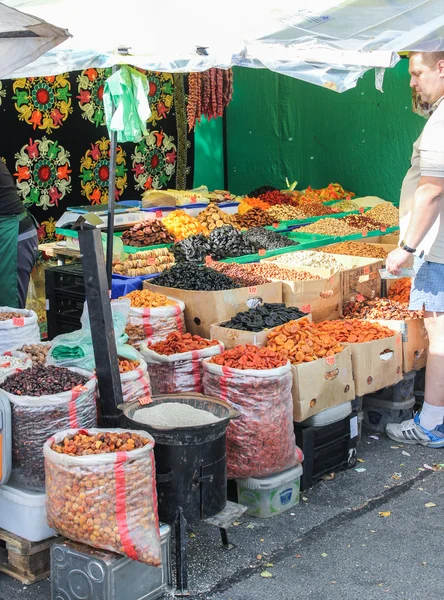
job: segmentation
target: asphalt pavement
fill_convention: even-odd
[[[419,600],[443,597],[441,536],[444,526],[444,472],[431,470],[434,465],[444,462],[444,451],[397,444],[381,435],[378,440],[365,434],[358,450],[359,462],[355,468],[340,472],[303,492],[300,504],[287,512],[269,519],[257,519],[244,516],[230,529],[230,540],[236,547],[228,551],[222,548],[218,530],[206,524],[200,524],[189,534],[189,579],[191,598],[197,600],[364,600]],[[31,586],[24,586],[0,573],[0,600],[47,600],[51,597],[49,579]]]

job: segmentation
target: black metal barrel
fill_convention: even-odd
[[[186,519],[190,523],[213,516],[224,509],[227,501],[226,452],[226,431],[231,418],[239,416],[238,412],[233,410],[230,405],[218,399],[195,393],[154,396],[151,406],[166,403],[184,403],[198,409],[207,410],[221,419],[214,423],[189,427],[157,428],[133,420],[134,413],[143,407],[137,401],[118,406],[123,412],[123,426],[133,429],[142,429],[150,433],[155,441],[154,449],[156,465],[159,519],[170,524],[175,520],[178,507],[182,507]]]

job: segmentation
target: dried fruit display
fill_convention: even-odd
[[[174,243],[174,238],[161,222],[157,220],[153,221],[149,222],[144,221],[135,225],[129,230],[123,232],[121,240],[122,239],[123,244],[130,246],[141,247],[150,246],[160,244],[165,244]]]
[[[375,244],[354,242],[352,241],[347,241],[320,248],[318,251],[333,254],[339,254],[353,256],[366,257],[380,259],[385,259],[388,253],[387,251]]]
[[[277,328],[268,334],[267,348],[277,352],[295,364],[306,362],[311,362],[317,359],[330,356],[342,351],[343,347],[332,333],[327,333],[321,330],[318,325],[312,323],[307,319],[303,319],[299,321],[291,321]]]
[[[298,201],[281,192],[277,190],[273,190],[271,191],[267,191],[259,195],[259,198],[267,203],[271,206],[278,205],[291,205],[296,206],[298,205]]]
[[[297,271],[297,270],[280,266],[273,262],[262,262],[260,263],[255,263],[243,265],[237,265],[246,272],[269,278],[272,280],[291,281],[321,280],[321,277],[305,271]]]
[[[404,320],[420,318],[424,316],[422,311],[410,311],[406,303],[384,298],[375,298],[377,299],[360,302],[350,302],[343,307],[343,316],[346,318],[372,319],[383,320]]]
[[[233,90],[233,74],[231,69],[225,70],[216,68],[212,68],[207,71],[195,73],[189,73],[188,79],[189,91],[187,105],[187,116],[189,131],[195,128],[196,121],[200,123],[202,115],[209,119],[223,116],[224,109],[228,106],[232,98]]]
[[[129,372],[134,370],[138,368],[140,363],[137,361],[132,361],[127,359],[119,358],[118,362],[119,366],[119,371],[121,374]]]
[[[174,258],[173,254],[169,252],[167,248],[159,248],[157,249],[142,251],[131,254],[127,259],[122,262],[118,261],[113,263],[113,273],[133,277],[144,275],[160,273],[174,263]]]
[[[210,234],[206,226],[199,222],[197,218],[191,216],[182,210],[175,210],[170,213],[163,219],[163,223],[167,230],[174,236],[177,241],[180,241],[192,235],[196,235],[200,233],[207,235]]]
[[[410,277],[405,278],[401,278],[397,280],[393,283],[388,291],[388,296],[391,300],[409,304],[412,282]]]
[[[272,328],[292,320],[296,320],[307,315],[296,307],[287,307],[282,303],[264,303],[262,306],[238,313],[228,321],[220,325],[222,327],[240,330],[257,332]]]
[[[243,287],[256,286],[271,282],[272,280],[258,273],[250,272],[246,267],[250,265],[240,265],[233,263],[225,263],[214,261],[209,257],[206,261],[206,266],[225,274],[235,282]]]
[[[331,208],[335,211],[339,213],[345,212],[349,212],[359,210],[359,205],[355,202],[354,201],[349,199],[345,199],[338,202],[333,205],[331,205]]]
[[[259,208],[252,207],[252,208],[243,214],[236,214],[236,221],[237,225],[243,229],[247,229],[253,227],[272,225],[273,219],[267,212]]]
[[[243,370],[249,369],[258,370],[274,369],[283,366],[287,363],[287,359],[268,348],[259,348],[256,346],[247,344],[246,346],[241,345],[225,351],[209,360],[209,362],[219,365]]]
[[[382,223],[376,221],[365,215],[351,215],[341,218],[341,220],[351,227],[359,228],[362,231],[372,231],[384,229],[386,226]]]
[[[365,213],[367,217],[383,224],[388,227],[399,226],[399,209],[389,202],[382,202],[371,209]]]
[[[162,294],[156,293],[146,289],[135,290],[118,299],[130,299],[131,307],[138,308],[149,308],[169,306],[176,305],[176,302]]]
[[[213,291],[218,290],[231,289],[239,287],[232,279],[223,274],[204,266],[199,266],[189,262],[185,270],[182,265],[175,265],[166,271],[155,280],[156,285],[188,290]]]
[[[154,566],[161,566],[161,551],[158,521],[153,449],[154,441],[147,433],[118,430],[92,430],[86,431],[71,430],[59,432],[45,443],[44,450],[46,474],[47,516],[48,524],[62,535],[80,543],[125,555],[132,559]]]
[[[357,343],[367,342],[394,336],[396,332],[384,326],[374,323],[357,319],[345,320],[324,321],[317,324],[318,329],[323,333],[330,335],[340,342]]]
[[[209,204],[197,217],[198,221],[202,223],[210,232],[215,229],[224,225],[231,225],[236,226],[236,220],[234,216],[227,213],[222,210],[214,204]]]
[[[265,211],[269,209],[270,205],[264,201],[259,198],[249,197],[245,197],[239,205],[238,208],[238,214],[242,215],[253,208],[258,208]]]
[[[204,370],[203,381],[205,394],[224,400],[240,413],[240,417],[231,421],[227,431],[227,469],[229,478],[262,477],[280,472],[297,464],[301,457],[296,446],[293,425],[293,407],[291,391],[292,377],[290,366],[286,359],[265,348],[245,347],[241,346],[224,352],[225,358],[229,356],[236,357],[220,361],[222,354],[204,362]],[[251,355],[247,362],[253,366],[247,367],[242,359],[246,352]]]
[[[167,355],[168,356],[173,354],[189,352],[203,349],[212,346],[216,346],[220,343],[216,340],[209,340],[201,337],[201,336],[188,333],[183,334],[178,332],[171,332],[164,340],[151,345],[149,345],[149,349],[159,354]]]

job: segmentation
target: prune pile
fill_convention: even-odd
[[[255,245],[257,249],[261,249],[272,250],[294,245],[299,243],[276,232],[259,227],[254,227],[244,233],[244,238],[249,242]]]
[[[207,291],[213,291],[231,289],[241,287],[237,284],[229,277],[210,268],[203,266],[199,266],[191,262],[186,264],[182,263],[175,265],[162,273],[155,281],[156,285],[188,290]]]
[[[307,314],[296,307],[287,307],[282,303],[266,303],[261,306],[249,310],[244,312],[239,312],[227,322],[221,325],[221,327],[240,330],[256,332],[281,325],[290,321],[299,319]]]

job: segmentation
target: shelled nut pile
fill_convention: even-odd
[[[300,251],[281,255],[277,257],[276,261],[280,266],[283,264],[290,266],[301,266],[332,269],[341,270],[342,264],[335,257],[320,253],[311,251]]]
[[[399,209],[389,202],[384,202],[377,205],[365,213],[366,216],[389,227],[395,226],[399,226]]]

